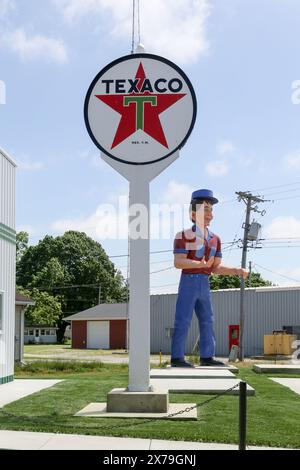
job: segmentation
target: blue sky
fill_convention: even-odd
[[[282,285],[300,285],[300,132],[300,71],[299,64],[300,42],[300,4],[297,0],[140,0],[141,24],[141,39],[147,51],[167,57],[183,68],[194,86],[198,103],[198,116],[193,132],[179,159],[151,184],[151,199],[153,203],[188,203],[191,191],[202,187],[211,188],[221,201],[215,208],[212,228],[226,243],[241,238],[245,206],[236,200],[235,191],[252,191],[275,201],[260,205],[267,212],[264,217],[253,214],[263,227],[262,249],[249,250],[248,257],[265,278]],[[5,84],[6,98],[0,96],[0,146],[18,162],[17,181],[17,229],[30,231],[30,243],[35,244],[47,233],[58,235],[69,229],[83,230],[101,242],[109,256],[127,253],[127,237],[120,240],[103,238],[101,208],[106,203],[118,205],[118,196],[127,197],[128,183],[99,158],[99,153],[86,132],[83,117],[83,104],[86,92],[94,76],[108,63],[131,51],[131,0],[0,0],[0,83]],[[175,269],[168,269],[172,264],[172,252],[151,255],[151,271],[163,271],[151,274],[151,293],[175,292],[179,274]],[[241,249],[224,243],[224,264],[240,265]],[[181,227],[174,226],[168,238],[152,240],[151,251],[171,250],[173,233]],[[126,275],[126,258],[112,258]],[[126,229],[126,211],[121,208],[121,221]]]

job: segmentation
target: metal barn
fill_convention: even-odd
[[[246,356],[262,355],[264,350],[264,335],[272,334],[274,330],[280,330],[284,327],[294,327],[295,331],[300,325],[300,286],[298,287],[271,287],[249,288],[245,289],[245,311],[244,350]],[[228,333],[229,325],[239,325],[240,289],[225,289],[211,292],[215,318],[216,350],[216,355],[226,357],[229,353],[229,342]],[[161,351],[167,354],[171,352],[171,337],[174,319],[177,294],[151,295],[151,352]],[[198,323],[194,314],[186,344],[186,354],[191,353],[197,341],[198,335]]]

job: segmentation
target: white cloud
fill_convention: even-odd
[[[206,164],[205,169],[208,174],[213,177],[221,177],[227,174],[229,170],[229,166],[227,162],[223,160],[216,160],[210,162]]]
[[[232,142],[228,140],[223,140],[225,141],[221,141],[217,146],[217,151],[218,155],[222,156],[224,155],[231,154],[235,149],[235,148]]]
[[[79,157],[80,159],[85,161],[90,167],[104,170],[103,169],[107,168],[106,164],[101,158],[100,152],[98,153],[93,152],[89,150],[79,151]]]
[[[299,170],[300,168],[300,149],[297,150],[293,152],[292,152],[285,157],[285,160],[289,169],[294,170]]]
[[[162,202],[168,204],[189,204],[192,192],[193,192],[193,188],[188,185],[183,183],[179,183],[173,180],[168,183],[168,184],[166,189],[163,194],[162,198]]]
[[[55,62],[59,64],[63,64],[67,62],[68,56],[66,48],[62,40],[60,39],[55,39],[40,35],[28,36],[23,29],[16,29],[16,30],[4,33],[2,36],[2,43],[20,56],[23,61],[32,60],[41,58],[46,60]]]
[[[140,1],[141,19],[141,39],[148,52],[154,52],[178,61],[183,64],[196,62],[200,56],[207,54],[209,47],[206,37],[206,21],[211,9],[211,0],[205,0],[159,0],[145,1]],[[130,44],[132,23],[132,0],[113,1],[109,0],[53,0],[54,4],[59,8],[66,20],[71,23],[77,22],[85,15],[103,17],[105,13],[111,14],[111,21],[107,22],[106,30],[117,40],[128,40],[128,49]]]
[[[18,225],[17,228],[17,232],[22,232],[20,231],[26,232],[30,235],[28,236],[31,237],[35,235],[36,233],[36,229],[31,225],[26,224],[22,225]]]
[[[17,164],[18,170],[25,171],[39,171],[44,168],[44,163],[40,161],[32,161],[27,158],[23,158],[25,159],[19,160],[18,159]]]
[[[127,236],[128,216],[127,211],[127,197],[123,195],[123,201],[121,195],[121,204],[117,207],[112,204],[103,204],[99,205],[95,212],[88,216],[84,216],[76,218],[62,219],[55,221],[51,224],[51,229],[55,232],[63,233],[69,230],[74,230],[87,233],[90,236],[96,239],[125,239]]]
[[[11,10],[15,8],[15,4],[14,0],[0,0],[0,19],[2,20],[9,12]]]
[[[274,218],[270,224],[264,230],[264,238],[289,238],[300,237],[300,220],[292,216],[279,216]]]
[[[111,195],[111,197],[108,193],[106,202],[98,206],[95,212],[90,215],[81,217],[57,220],[52,223],[51,228],[54,232],[63,233],[68,230],[75,230],[82,231],[94,238],[99,240],[112,239],[127,239],[128,235],[128,195],[124,194],[116,199],[115,194]],[[151,238],[170,240],[174,238],[175,233],[182,229],[185,223],[189,223],[189,215],[188,211],[192,188],[187,185],[179,183],[171,180],[162,196],[159,203],[152,203],[150,209],[151,225]],[[134,219],[138,221],[138,216],[134,212]],[[142,206],[142,214],[146,214],[145,210]],[[133,222],[133,227],[139,223]]]

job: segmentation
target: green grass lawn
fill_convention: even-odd
[[[102,355],[119,354],[123,356],[126,351],[121,349],[117,350],[90,349],[72,349],[70,344],[28,344],[24,346],[24,355],[30,354],[31,355],[49,355],[58,354],[70,355],[70,356],[74,355],[79,354],[83,356],[94,355],[92,356]]]
[[[20,430],[116,436],[211,442],[238,443],[238,396],[224,396],[198,409],[198,421],[143,420],[134,419],[80,418],[72,415],[91,402],[105,402],[107,393],[113,388],[126,387],[128,382],[128,370],[126,365],[98,364],[76,365],[77,369],[68,364],[68,369],[60,371],[53,363],[48,368],[45,364],[30,370],[16,373],[16,377],[49,378],[65,378],[64,382],[6,406],[0,410],[0,429]],[[300,397],[285,387],[270,381],[265,374],[256,374],[248,367],[242,367],[239,376],[256,389],[256,396],[248,398],[248,413],[247,444],[287,447],[300,447]],[[211,397],[196,394],[170,394],[170,403],[201,403]]]

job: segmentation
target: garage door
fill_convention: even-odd
[[[109,349],[109,321],[88,321],[87,336],[87,348],[92,349]]]

